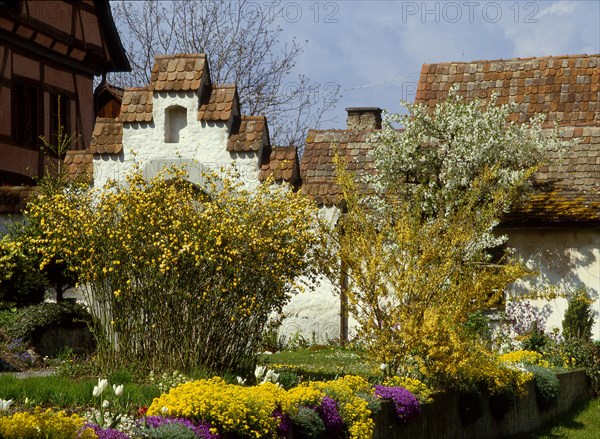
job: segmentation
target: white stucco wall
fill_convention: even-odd
[[[559,293],[572,292],[578,289],[585,289],[595,300],[592,306],[596,319],[593,334],[594,339],[600,340],[600,227],[576,228],[518,229],[508,231],[508,246],[514,248],[519,256],[523,258],[529,268],[538,271],[539,275],[516,284],[513,292],[518,294],[530,290],[541,289],[547,286],[555,286]],[[562,321],[567,305],[567,298],[560,297],[549,301],[543,300],[536,300],[531,302],[541,310],[547,318],[546,329],[558,328],[562,331]]]
[[[224,122],[197,121],[198,101],[197,93],[189,92],[153,92],[153,121],[149,123],[123,123],[123,152],[119,155],[95,155],[94,160],[94,186],[101,187],[111,179],[121,180],[131,171],[136,161],[143,170],[147,163],[164,159],[181,159],[183,163],[197,162],[205,168],[217,169],[230,167],[233,160],[248,188],[255,188],[259,183],[258,177],[259,169],[256,153],[231,153],[226,150],[230,127]],[[187,125],[179,131],[179,141],[175,143],[165,143],[165,109],[177,105],[187,108]]]
[[[288,305],[284,308],[284,312],[287,317],[283,320],[279,333],[285,335],[288,339],[298,333],[308,342],[323,343],[334,340],[338,340],[340,336],[340,316],[341,306],[339,292],[339,285],[332,284],[330,280],[323,276],[319,276],[317,284],[312,284],[312,288],[306,287],[305,291],[292,297]],[[336,224],[340,214],[339,209],[332,207],[324,207],[320,209],[319,215],[332,224]],[[351,340],[355,332],[356,322],[351,317],[348,322],[349,328],[349,336]]]

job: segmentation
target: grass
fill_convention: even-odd
[[[31,406],[40,405],[73,409],[77,407],[94,405],[98,402],[92,395],[93,388],[98,383],[97,379],[83,379],[79,380],[58,376],[43,376],[24,378],[17,378],[10,374],[0,374],[0,399],[12,399],[17,404],[22,404],[27,397]],[[124,374],[120,374],[121,380],[118,375],[109,377],[109,383],[114,384],[124,384],[124,392],[122,397],[125,404],[136,409],[142,406],[148,406],[154,398],[160,396],[160,391],[154,386],[134,383],[126,378]],[[107,389],[106,392],[112,392],[112,389]]]
[[[378,365],[362,358],[359,351],[352,349],[313,346],[313,347],[291,351],[284,351],[269,355],[260,356],[260,362],[275,370],[292,372],[302,376],[307,379],[330,379],[348,374],[364,376],[368,378],[382,377]]]
[[[597,439],[600,434],[600,398],[596,398],[579,404],[570,412],[557,418],[547,425],[532,433],[518,436],[519,439],[554,439],[558,438],[581,439]]]

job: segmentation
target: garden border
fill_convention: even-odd
[[[557,405],[549,409],[540,410],[536,398],[535,385],[533,380],[527,383],[527,395],[516,400],[499,420],[495,419],[490,408],[489,398],[485,396],[469,398],[456,392],[447,392],[434,395],[434,402],[422,406],[422,412],[418,418],[409,421],[405,424],[399,424],[394,418],[393,407],[385,406],[381,413],[375,419],[376,424],[373,439],[427,438],[435,439],[450,438],[471,438],[490,439],[507,437],[534,430],[540,427],[556,416],[568,412],[575,404],[592,398],[588,379],[584,369],[556,374],[560,382]],[[481,404],[473,404],[477,399]],[[497,416],[498,405],[495,406]]]

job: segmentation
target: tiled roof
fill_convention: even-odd
[[[94,95],[106,92],[118,99],[122,99],[124,91],[124,89],[115,85],[111,84],[105,81],[98,85],[98,86],[94,91]]]
[[[207,101],[202,103],[198,111],[198,120],[215,121],[228,121],[231,117],[233,111],[237,104],[237,94],[235,85],[218,85],[210,87],[212,88],[209,96],[207,92]]]
[[[576,144],[560,158],[554,153],[548,154],[548,164],[542,167],[534,177],[536,192],[527,199],[523,205],[517,207],[506,219],[511,223],[521,223],[530,221],[547,222],[551,223],[565,221],[575,222],[600,221],[600,122],[597,126],[573,127],[563,127],[561,135],[566,140],[573,140]]]
[[[479,98],[486,103],[494,92],[498,93],[498,104],[513,103],[519,104],[516,111],[512,114],[510,120],[523,122],[533,115],[542,113],[546,115],[546,121],[552,122],[556,120],[569,125],[592,122],[600,120],[600,106],[599,102],[600,88],[600,55],[575,55],[535,58],[521,58],[502,60],[485,60],[469,62],[453,62],[423,65],[418,86],[415,103],[425,103],[432,107],[445,98],[450,88],[455,84],[460,84],[460,91],[468,98]]]
[[[67,168],[67,174],[71,179],[88,181],[93,178],[93,154],[87,151],[77,150],[71,150],[67,152],[64,162]]]
[[[0,214],[13,214],[21,212],[35,194],[36,190],[34,186],[0,186]]]
[[[119,120],[121,122],[148,122],[152,121],[153,100],[152,95],[152,91],[145,87],[141,88],[129,88],[124,91]]]
[[[272,176],[275,181],[285,181],[294,184],[299,184],[299,175],[298,154],[295,146],[289,146],[287,147],[273,147],[268,160],[262,163],[259,175],[259,179],[261,182]]]
[[[122,123],[115,119],[111,118],[97,118],[90,144],[89,152],[93,154],[117,154],[121,152],[122,148],[122,141],[123,127]]]
[[[541,221],[545,222],[576,221],[599,221],[600,215],[600,54],[517,59],[429,64],[423,65],[415,101],[432,107],[446,98],[449,90],[455,83],[460,85],[459,91],[464,97],[480,99],[483,104],[489,104],[492,93],[498,93],[497,104],[514,103],[518,105],[508,120],[523,122],[537,114],[545,114],[547,123],[558,121],[561,126],[561,136],[566,140],[574,140],[576,144],[559,159],[554,152],[548,155],[549,164],[540,169],[534,178],[539,190],[507,218],[511,222]]]
[[[268,131],[266,123],[266,118],[263,116],[241,116],[238,127],[233,126],[229,139],[227,147],[227,152],[258,152],[263,144],[264,135],[268,141]]]
[[[373,160],[368,154],[373,145],[367,141],[373,131],[365,131],[331,130],[325,131],[311,130],[308,135],[304,152],[300,165],[300,170],[302,181],[302,191],[313,198],[319,205],[334,205],[340,201],[340,192],[336,182],[336,176],[334,160],[335,150],[337,149],[339,156],[346,161],[348,170],[357,175],[373,172],[374,168]],[[367,190],[366,186],[360,189]]]
[[[202,77],[204,72],[207,68],[206,57],[204,54],[181,54],[179,55],[162,55],[156,56],[154,65],[151,73],[150,90],[163,91],[179,91],[198,90],[202,85]]]

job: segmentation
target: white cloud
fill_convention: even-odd
[[[553,15],[562,16],[569,15],[574,12],[577,6],[574,2],[570,1],[562,0],[563,1],[554,2],[550,4],[550,6],[543,8],[539,14],[535,14],[540,18],[549,15]]]

